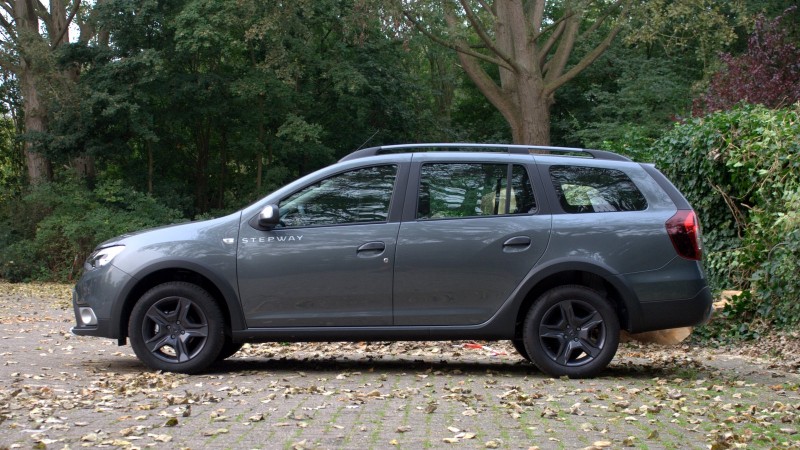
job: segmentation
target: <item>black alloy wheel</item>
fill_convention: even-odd
[[[527,315],[524,327],[524,339],[525,347],[534,363],[544,372],[554,376],[567,376],[576,378],[591,377],[596,375],[608,365],[616,352],[619,340],[619,323],[616,313],[607,300],[594,290],[581,286],[561,286],[548,291],[537,300]]]
[[[223,316],[215,301],[205,290],[193,284],[182,282],[170,282],[155,287],[143,295],[134,307],[129,324],[129,334],[132,346],[137,356],[153,369],[187,373],[195,373],[204,369],[216,360],[222,349],[225,341]]]

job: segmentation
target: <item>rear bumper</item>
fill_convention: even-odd
[[[712,312],[712,297],[710,288],[706,286],[691,298],[663,301],[642,302],[640,305],[642,314],[641,320],[637,324],[636,329],[629,331],[640,332],[705,324],[710,319]]]

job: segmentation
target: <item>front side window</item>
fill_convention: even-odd
[[[471,217],[492,215],[525,214],[535,212],[536,205],[530,180],[526,169],[519,165],[481,163],[438,163],[422,165],[420,176],[420,185],[417,212],[417,219],[434,219]]]
[[[299,191],[279,202],[282,225],[289,227],[318,226],[357,223],[384,222],[388,220],[389,208],[396,177],[397,167],[393,165],[386,165],[359,169],[336,175]]]
[[[551,166],[550,175],[561,205],[565,212],[576,213],[629,211],[639,211],[647,209],[647,202],[640,190],[626,174],[620,170],[603,168],[575,166]]]

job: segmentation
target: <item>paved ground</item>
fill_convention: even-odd
[[[106,340],[70,336],[68,329],[73,324],[66,286],[0,285],[0,448],[220,448],[243,449],[270,448],[568,448],[800,448],[800,398],[796,365],[773,355],[760,359],[724,351],[685,346],[670,348],[625,344],[604,376],[591,380],[552,379],[535,370],[501,342],[481,348],[463,343],[281,344],[248,346],[212,373],[194,376],[149,372],[133,357],[131,349]]]

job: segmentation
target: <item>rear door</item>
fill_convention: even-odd
[[[551,216],[540,213],[531,177],[526,165],[489,161],[480,162],[428,162],[412,164],[409,194],[416,200],[413,216],[401,224],[398,238],[394,288],[394,324],[399,325],[462,325],[482,323],[489,319],[508,298],[545,251],[550,236]]]

